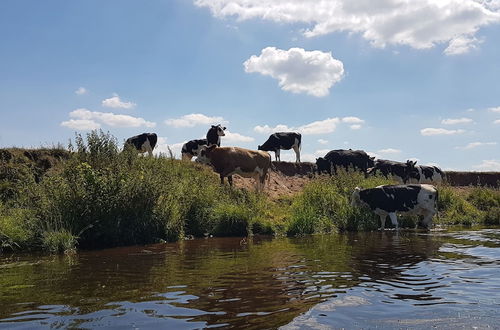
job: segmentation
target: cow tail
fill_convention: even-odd
[[[302,147],[301,139],[301,135],[302,134],[298,133],[299,147],[299,151],[301,151],[301,145]]]

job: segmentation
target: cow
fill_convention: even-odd
[[[320,157],[316,159],[316,169],[319,174],[326,172],[332,176],[332,167],[335,173],[337,173],[337,167],[340,166],[344,167],[347,172],[349,167],[360,170],[367,176],[368,168],[374,167],[374,157],[371,157],[365,152],[361,150],[351,150],[353,149],[345,150],[340,149],[338,150],[332,150],[327,153],[324,157]]]
[[[423,216],[422,224],[429,229],[432,224],[432,218],[437,212],[438,191],[433,185],[425,184],[409,184],[407,185],[384,185],[369,189],[363,189],[356,187],[352,195],[351,204],[353,207],[358,206],[367,206],[376,214],[380,217],[381,223],[380,229],[384,231],[386,217],[389,216],[395,228],[398,230],[397,213],[403,213],[414,214]]]
[[[208,131],[205,139],[199,139],[191,140],[185,143],[182,147],[181,153],[183,161],[184,160],[190,161],[193,157],[198,156],[200,151],[203,146],[208,146],[215,145],[220,146],[221,142],[221,136],[225,136],[225,133],[226,127],[224,127],[220,125],[212,125]]]
[[[441,184],[445,179],[445,174],[439,167],[435,166],[430,166],[420,165],[415,167],[418,171],[418,175],[410,177],[410,183],[422,183],[437,184]]]
[[[224,177],[227,177],[231,187],[233,183],[232,175],[237,174],[246,177],[253,177],[256,181],[256,190],[258,191],[263,189],[266,177],[271,166],[271,157],[268,152],[251,150],[237,147],[220,147],[213,145],[202,147],[198,159],[207,164],[212,165],[214,171],[220,175],[221,184],[224,184]]]
[[[258,145],[258,150],[267,151],[272,151],[275,153],[275,157],[276,161],[280,161],[280,150],[287,150],[294,149],[296,156],[296,162],[300,163],[301,133],[291,132],[278,132],[272,134],[263,145]]]
[[[387,160],[382,160],[380,159],[375,161],[374,167],[368,170],[368,174],[376,174],[377,171],[380,171],[384,177],[388,178],[389,174],[390,175],[395,178],[402,183],[407,183],[410,179],[418,177],[418,171],[415,166],[417,161],[406,160],[408,161],[405,163]]]
[[[155,148],[157,141],[157,135],[154,133],[142,133],[142,134],[131,137],[127,139],[125,143],[125,147],[129,146],[133,147],[140,153],[148,152],[149,156],[152,156],[153,149]]]

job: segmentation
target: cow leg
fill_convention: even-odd
[[[385,230],[385,223],[387,215],[388,214],[383,213],[385,214],[379,214],[381,222],[381,228],[380,226],[379,230]]]
[[[220,174],[221,185],[224,185],[224,175],[222,174]],[[229,178],[228,179],[229,181]]]
[[[275,157],[276,161],[280,161],[280,149],[277,149],[275,152]]]
[[[389,216],[393,225],[397,231],[399,229],[396,213],[392,212],[393,213],[389,213]]]
[[[294,152],[295,150],[296,156],[296,162],[299,163],[300,163],[300,152],[299,147],[298,145],[294,145],[293,148]]]
[[[229,185],[232,187],[233,184],[233,180],[232,175],[229,175],[228,178]]]
[[[432,219],[434,214],[432,213],[427,213],[426,215],[425,213],[423,220],[422,219],[422,224],[428,229],[430,229],[432,225]]]

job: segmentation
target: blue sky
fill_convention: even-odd
[[[500,0],[377,0],[326,0],[150,0],[146,1],[116,0],[32,1],[2,0],[0,6],[0,147],[36,147],[68,142],[76,132],[85,133],[97,127],[110,132],[121,142],[128,137],[143,132],[156,132],[161,138],[157,150],[164,153],[169,145],[178,156],[183,142],[204,136],[210,124],[224,123],[229,132],[221,143],[255,149],[275,130],[294,130],[303,133],[302,160],[312,160],[332,149],[362,149],[381,158],[398,160],[417,159],[422,164],[436,164],[445,169],[485,171],[500,169]],[[282,159],[294,160],[294,151],[282,152]]]

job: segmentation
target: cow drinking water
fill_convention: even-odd
[[[212,125],[208,131],[205,139],[199,139],[191,140],[185,143],[182,147],[181,154],[183,160],[191,160],[193,157],[198,156],[200,151],[203,146],[208,146],[215,145],[220,146],[221,142],[221,137],[226,135],[225,134],[226,127],[224,127],[220,125]]]
[[[131,137],[127,139],[125,143],[125,147],[130,146],[136,149],[140,153],[148,152],[149,156],[153,156],[152,155],[153,150],[156,145],[157,141],[157,135],[154,133],[142,133],[142,134]]]
[[[275,157],[276,161],[280,161],[280,150],[287,150],[294,149],[296,156],[296,162],[300,162],[301,137],[301,133],[291,132],[279,132],[271,135],[263,145],[258,145],[258,150],[267,151],[272,151],[275,153]]]
[[[438,194],[437,190],[434,186],[426,184],[412,184],[408,185],[384,185],[369,189],[361,189],[357,186],[352,195],[351,206],[367,206],[379,216],[381,221],[381,225],[380,229],[384,230],[386,218],[388,214],[396,229],[398,228],[397,213],[403,213],[423,215],[422,224],[428,228],[432,226],[432,218],[437,212],[437,204]]]
[[[267,152],[251,150],[237,147],[218,147],[214,145],[202,147],[199,158],[202,162],[212,165],[216,173],[220,175],[221,184],[223,184],[226,176],[231,187],[233,182],[232,175],[237,174],[244,177],[253,177],[256,181],[256,190],[258,191],[263,189],[266,177],[271,165],[271,157]]]

